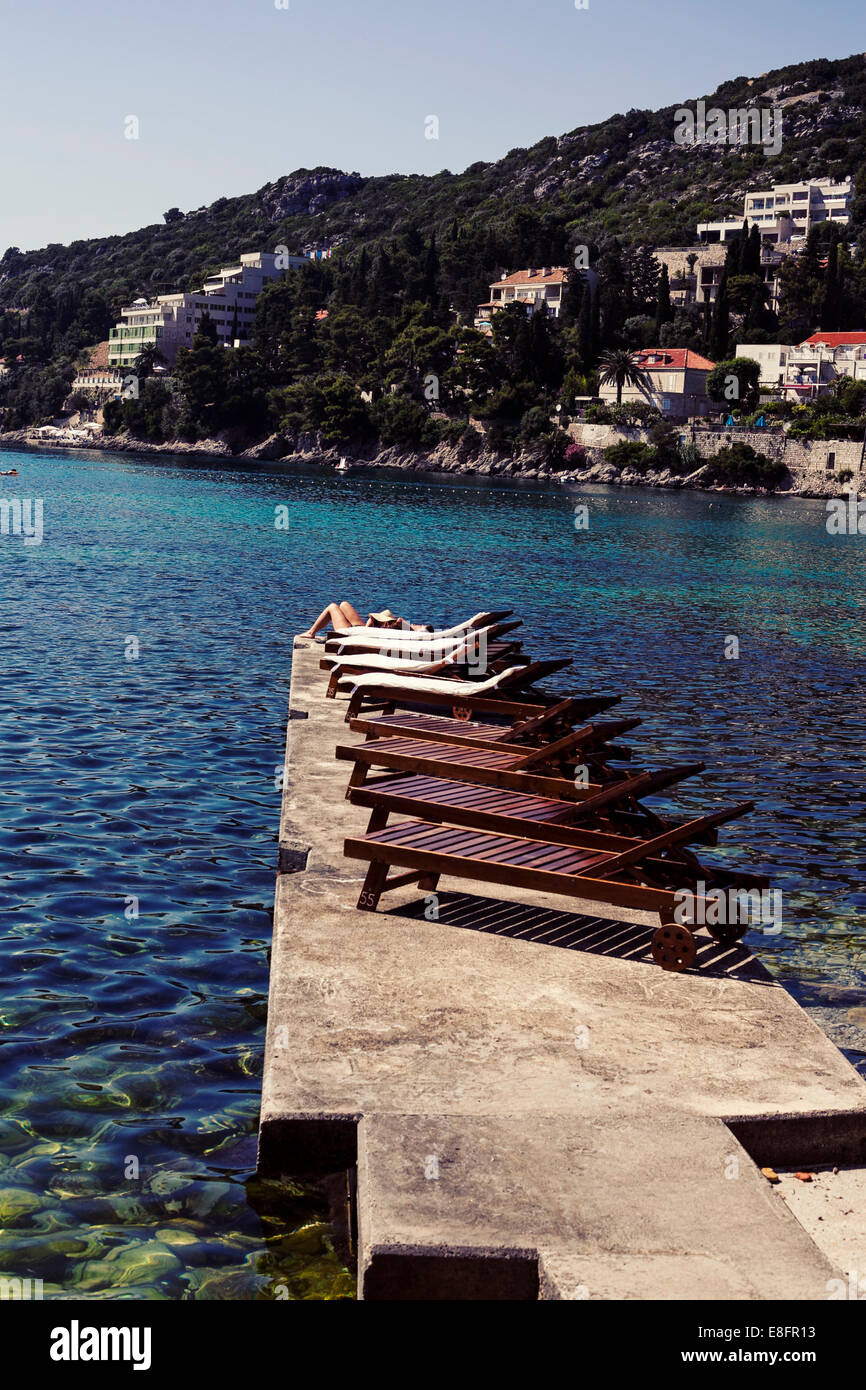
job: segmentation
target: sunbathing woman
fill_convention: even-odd
[[[336,631],[342,631],[354,627],[401,628],[412,631],[425,631],[429,629],[424,625],[409,624],[386,608],[379,612],[370,613],[365,623],[351,603],[344,601],[338,604],[332,602],[322,612],[311,627],[297,636],[304,638],[312,638],[323,628],[329,625]]]

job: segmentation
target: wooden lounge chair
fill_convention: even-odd
[[[518,620],[510,623],[498,622],[481,629],[474,629],[466,633],[445,637],[423,632],[406,632],[399,630],[364,629],[362,633],[345,634],[338,632],[327,639],[324,646],[325,654],[334,653],[341,656],[349,655],[353,656],[363,652],[373,653],[387,652],[413,659],[424,655],[431,650],[437,651],[448,645],[456,646],[464,640],[477,641],[481,632],[485,632],[487,641],[499,640],[521,627],[523,622]],[[515,647],[520,647],[521,640],[513,637],[509,639]]]
[[[387,700],[389,693],[402,696],[413,695],[427,703],[462,708],[461,701],[464,697],[499,696],[507,692],[531,690],[535,683],[571,665],[571,658],[530,662],[512,666],[481,681],[457,680],[442,674],[416,676],[370,672],[366,674],[342,677],[337,685],[350,696],[350,714],[357,713],[364,699]],[[541,702],[535,699],[534,704],[536,709]]]
[[[431,645],[404,644],[399,650],[385,648],[372,652],[351,650],[339,653],[326,652],[320,661],[320,669],[332,671],[327,694],[333,699],[339,680],[346,676],[381,671],[387,674],[425,675],[436,676],[441,672],[447,676],[482,675],[501,670],[510,665],[527,665],[530,659],[520,653],[520,642],[516,640],[489,640],[492,629],[486,628],[459,639]]]
[[[448,710],[450,718],[468,721],[478,715],[487,716],[508,726],[546,716],[552,708],[563,707],[562,697],[536,691],[521,697],[519,693],[512,695],[507,688],[500,692],[501,677],[493,676],[489,690],[486,683],[461,683],[457,697],[441,682],[411,680],[405,683],[389,678],[387,685],[368,678],[351,691],[345,719],[348,724],[358,717],[389,716],[398,710],[419,712],[435,719],[449,716],[435,715],[435,710]],[[574,720],[590,717],[619,703],[622,697],[618,696],[575,697]],[[565,717],[558,733],[566,732],[571,723]]]
[[[670,846],[676,846],[680,858],[697,868],[701,867],[685,847],[689,843],[716,844],[718,826],[753,810],[752,802],[683,823],[665,821],[648,814],[638,834],[634,825],[624,829],[617,825],[618,804],[592,808],[591,799],[579,804],[550,797],[484,787],[421,775],[393,777],[351,789],[351,803],[371,809],[368,831],[384,828],[392,814],[401,814],[431,822],[438,821],[565,844],[621,849],[672,829],[677,833]],[[715,871],[706,870],[704,875],[710,882]],[[750,874],[748,886],[754,886]]]
[[[693,964],[696,953],[695,936],[676,917],[688,915],[690,921],[705,920],[707,900],[699,898],[690,866],[663,857],[677,842],[678,833],[688,839],[689,827],[668,831],[624,848],[550,841],[410,819],[345,840],[344,854],[369,863],[357,908],[374,912],[382,893],[415,881],[428,893],[436,890],[440,875],[567,896],[622,908],[639,909],[658,914],[660,925],[653,937],[652,956],[664,969],[680,971]],[[409,871],[389,879],[392,866]],[[666,866],[667,882],[658,865]]]
[[[400,662],[439,662],[463,653],[476,661],[483,656],[488,647],[495,645],[504,649],[519,650],[522,644],[520,638],[501,634],[501,625],[492,625],[455,638],[433,639],[415,633],[415,640],[396,643],[379,643],[373,649],[346,639],[326,642],[322,664],[334,665],[343,662],[357,664],[358,668],[376,669],[379,662],[391,663]]]
[[[618,697],[602,698],[581,700],[568,698],[527,719],[514,720],[507,724],[482,722],[426,713],[411,712],[378,716],[361,716],[350,720],[351,730],[365,733],[369,739],[380,737],[405,737],[459,744],[476,747],[496,746],[507,751],[519,752],[541,743],[552,741],[570,732],[577,720],[605,710],[615,703]],[[620,721],[619,733],[638,726],[640,719]]]
[[[579,730],[553,743],[516,754],[492,748],[476,748],[395,737],[388,737],[350,746],[337,746],[336,758],[354,763],[347,791],[347,799],[353,788],[363,785],[371,768],[380,768],[550,796],[578,803],[593,802],[590,813],[621,800],[632,800],[676,783],[703,770],[703,763],[623,776],[607,783],[573,780],[563,773],[568,763],[581,760],[580,742],[585,731]]]
[[[422,638],[444,639],[464,636],[473,630],[501,622],[512,616],[513,610],[488,610],[477,613],[470,619],[445,629],[430,629],[415,631],[409,628],[382,628],[363,625],[341,629],[337,635],[342,641],[353,636],[361,636],[366,640],[373,640],[379,633],[388,642],[404,639],[410,641]]]

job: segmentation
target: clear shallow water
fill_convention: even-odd
[[[0,969],[0,1272],[43,1277],[47,1296],[217,1298],[349,1297],[353,1283],[333,1249],[322,1196],[301,1186],[279,1194],[251,1181],[261,1072],[279,799],[273,775],[282,758],[292,639],[327,600],[349,598],[363,611],[385,604],[414,618],[452,621],[490,602],[523,615],[534,654],[572,653],[575,689],[625,692],[621,713],[645,718],[630,739],[646,763],[705,760],[709,772],[680,788],[676,806],[697,811],[754,798],[758,812],[726,829],[723,852],[771,876],[784,895],[784,932],[749,941],[800,998],[856,1018],[866,1001],[866,816],[864,538],[827,536],[822,502],[640,492],[529,488],[214,469],[80,455],[3,454],[6,496],[44,497],[44,543],[0,535],[3,630],[0,690]],[[571,510],[576,499],[590,505],[590,530],[575,532]],[[275,506],[290,506],[291,529],[275,529]],[[739,660],[724,659],[728,636],[739,638]]]

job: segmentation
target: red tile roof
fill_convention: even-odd
[[[716,364],[690,349],[666,348],[648,348],[634,353],[641,368],[650,371],[666,369],[680,370],[689,369],[712,371]]]
[[[517,286],[561,284],[565,279],[568,272],[567,268],[561,267],[543,267],[536,270],[528,269],[518,271],[496,282],[490,287],[499,286]],[[546,269],[548,274],[542,273]]]
[[[821,344],[831,347],[837,347],[847,345],[866,345],[866,330],[851,332],[832,332],[828,333],[816,332],[799,345],[812,344]]]

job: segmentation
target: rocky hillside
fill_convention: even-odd
[[[690,244],[697,221],[739,212],[745,189],[816,174],[853,175],[866,190],[866,54],[842,60],[817,60],[753,77],[737,77],[704,97],[709,108],[782,107],[785,133],[778,155],[758,147],[692,147],[674,142],[674,104],[657,112],[634,110],[506,154],[499,162],[474,164],[460,174],[402,175],[368,178],[331,169],[298,170],[251,194],[183,213],[172,209],[165,222],[120,236],[56,245],[24,254],[11,247],[0,260],[0,310],[29,304],[42,288],[58,299],[68,292],[96,291],[113,311],[135,296],[197,286],[205,275],[244,250],[285,245],[294,250],[333,246],[341,257],[377,248],[414,223],[422,236],[459,227],[477,262],[477,276],[465,289],[466,304],[471,304],[480,277],[499,260],[525,264],[558,261],[577,240],[596,245],[615,236],[625,245]],[[693,106],[701,94],[692,93],[675,104]],[[857,225],[864,221],[864,200],[856,210]]]

